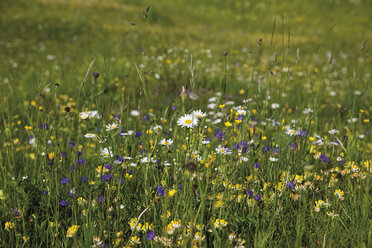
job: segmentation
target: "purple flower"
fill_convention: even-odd
[[[124,129],[121,129],[118,135],[120,136],[124,136],[124,132],[125,133]]]
[[[82,152],[81,151],[77,151],[77,153],[78,159],[82,154]]]
[[[262,166],[258,163],[254,163],[252,166],[255,168],[260,168]]]
[[[322,153],[320,157],[323,162],[325,163],[329,162],[329,158],[330,157],[326,156],[326,154]]]
[[[60,182],[62,184],[69,184],[70,182],[70,180],[67,176],[66,178],[62,178]]]
[[[49,129],[49,125],[47,124],[40,124],[40,129],[44,130],[48,130]]]
[[[149,115],[145,115],[143,118],[144,121],[146,121],[150,119],[150,116]]]
[[[287,182],[286,186],[291,189],[294,189],[295,188],[295,184],[292,182]]]
[[[297,145],[294,141],[292,144],[291,142],[290,149],[291,151],[295,151],[297,149]]]
[[[77,159],[77,164],[84,164],[85,162],[85,160],[81,158],[82,159]]]
[[[256,201],[258,201],[262,199],[261,195],[259,194],[257,194],[252,198]]]
[[[176,105],[172,105],[171,109],[174,110],[176,110],[177,106],[176,108]]]
[[[113,176],[111,173],[107,173],[103,175],[101,179],[103,181],[101,182],[106,182],[110,180]]]
[[[158,196],[164,196],[165,190],[162,186],[158,186],[157,189]]]
[[[104,167],[109,170],[113,169],[111,168],[113,167],[109,164],[105,164],[105,166]]]
[[[72,172],[75,168],[75,166],[71,166],[70,169]]]
[[[16,208],[12,208],[13,213],[18,216],[18,214],[19,216],[21,212],[20,209]]]
[[[153,231],[149,231],[146,236],[146,238],[148,241],[152,240],[155,236],[155,232]]]
[[[47,195],[49,193],[45,190],[43,190],[42,193],[43,195]]]
[[[182,188],[182,183],[178,183],[178,189],[181,190],[182,190],[183,186]]]
[[[115,119],[119,120],[121,116],[120,117],[120,113],[119,115],[115,115],[113,119],[113,120],[117,120]]]
[[[137,133],[136,131],[135,138],[138,138],[143,135],[142,131],[138,131]]]
[[[64,206],[64,207],[69,205],[70,203],[66,200],[61,200],[60,202],[60,206]]]
[[[66,152],[62,151],[60,154],[60,156],[65,157],[66,156]]]
[[[69,144],[71,147],[75,147],[75,143],[74,142],[70,142]]]
[[[88,180],[87,176],[83,176],[85,177],[82,177],[80,181],[82,182],[86,182]]]
[[[249,196],[252,196],[254,192],[253,192],[252,188],[251,190],[250,188],[246,194]]]
[[[214,133],[215,137],[217,140],[217,141],[221,141],[225,140],[224,134],[222,130],[216,129]]]
[[[118,183],[119,183],[121,184],[125,182],[125,179],[123,178],[118,178]]]
[[[75,187],[71,188],[69,188],[68,196],[69,195],[71,197],[72,197],[77,194],[76,191]]]
[[[98,196],[98,198],[97,199],[99,203],[102,203],[104,201],[104,197],[102,196]]]
[[[306,132],[308,131],[303,130],[299,132],[298,135],[298,136],[302,137],[306,137],[308,133]]]

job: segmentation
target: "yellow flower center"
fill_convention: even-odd
[[[192,122],[192,120],[188,119],[186,121],[185,119],[185,124],[191,124]]]

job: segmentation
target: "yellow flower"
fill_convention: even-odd
[[[175,195],[177,191],[178,190],[172,189],[168,191],[168,195],[171,197]]]
[[[53,152],[51,153],[49,153],[48,156],[49,160],[53,160],[55,157],[55,153]]]
[[[32,128],[32,126],[26,125],[25,128],[27,130],[31,130]]]
[[[0,190],[0,200],[4,200],[5,198],[5,194],[4,196],[3,190]]]
[[[228,122],[225,122],[225,126],[228,127],[232,126],[232,122],[231,124],[228,120]]]
[[[72,226],[67,230],[66,237],[73,237],[76,233],[78,230],[80,226],[78,225],[74,225]]]
[[[6,222],[5,225],[5,230],[8,230],[9,232],[9,230],[14,228],[15,226],[16,225],[12,222]]]
[[[267,138],[268,137],[264,136],[263,135],[262,140],[266,140]]]

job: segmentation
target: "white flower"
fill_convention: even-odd
[[[359,138],[362,139],[366,136],[362,134],[363,135],[359,135]]]
[[[96,110],[93,111],[90,111],[80,112],[80,118],[83,119],[93,118],[97,118],[97,119],[101,117],[98,115],[98,111]]]
[[[110,131],[115,129],[118,128],[118,124],[117,123],[114,123],[106,125],[106,131]]]
[[[339,131],[334,129],[330,130],[327,132],[330,134],[334,134],[339,133]]]
[[[211,99],[210,97],[208,101],[211,102],[215,102],[217,99],[217,97],[212,97]]]
[[[169,148],[169,146],[173,144],[173,140],[171,139],[166,140],[165,138],[161,140],[160,143],[161,145],[166,146]]]
[[[277,109],[281,106],[277,103],[272,103],[271,106],[272,109]]]
[[[205,144],[209,144],[211,142],[208,140],[204,140],[200,142],[205,145]]]
[[[208,110],[209,109],[213,109],[216,108],[217,105],[215,103],[211,103],[207,105]]]
[[[187,114],[183,116],[182,116],[178,119],[177,124],[182,127],[193,128],[198,125],[198,118],[194,117],[193,115]]]
[[[96,135],[92,133],[88,133],[83,136],[86,138],[95,138],[96,136]]]
[[[278,160],[278,159],[274,157],[271,157],[268,159],[272,162],[277,162]]]
[[[113,157],[113,154],[111,150],[111,147],[107,148],[105,148],[101,150],[101,154],[104,158]]]
[[[242,157],[244,156],[240,157],[240,160],[243,162],[248,162],[249,158],[247,157]]]
[[[231,150],[231,149],[224,147],[223,147],[220,145],[215,149],[218,154],[230,155],[232,153]]]
[[[139,116],[140,116],[140,112],[137,110],[132,110],[130,113],[131,115],[136,117]]]
[[[303,114],[308,114],[313,112],[313,110],[309,108],[305,108],[303,111]]]
[[[296,131],[292,129],[287,129],[285,133],[290,136],[292,136],[297,134],[297,131]]]
[[[191,114],[196,117],[199,118],[206,117],[207,116],[206,113],[205,113],[200,110],[194,110]]]

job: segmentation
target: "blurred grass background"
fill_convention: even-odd
[[[103,1],[93,0],[52,0],[18,1],[4,0],[0,2],[2,12],[0,19],[1,36],[0,41],[0,77],[2,92],[6,92],[7,86],[3,81],[9,81],[22,89],[35,88],[40,79],[58,81],[67,89],[75,89],[77,78],[82,77],[92,58],[106,59],[114,71],[122,71],[123,63],[138,61],[141,53],[148,52],[152,46],[161,52],[169,48],[178,47],[193,50],[206,48],[218,53],[228,50],[244,47],[255,50],[258,39],[263,38],[264,45],[277,49],[283,45],[298,48],[304,53],[312,53],[321,48],[337,51],[358,51],[364,40],[370,41],[372,34],[372,2],[359,0],[341,1],[332,0],[298,1],[237,1],[215,0],[206,1],[188,0],[173,1],[169,0],[156,1],[112,0]],[[149,16],[145,19],[142,13],[146,6],[150,6]],[[275,22],[275,27],[272,45],[271,39]],[[288,44],[288,35],[290,31],[290,44]],[[55,66],[61,68],[56,71]]]

